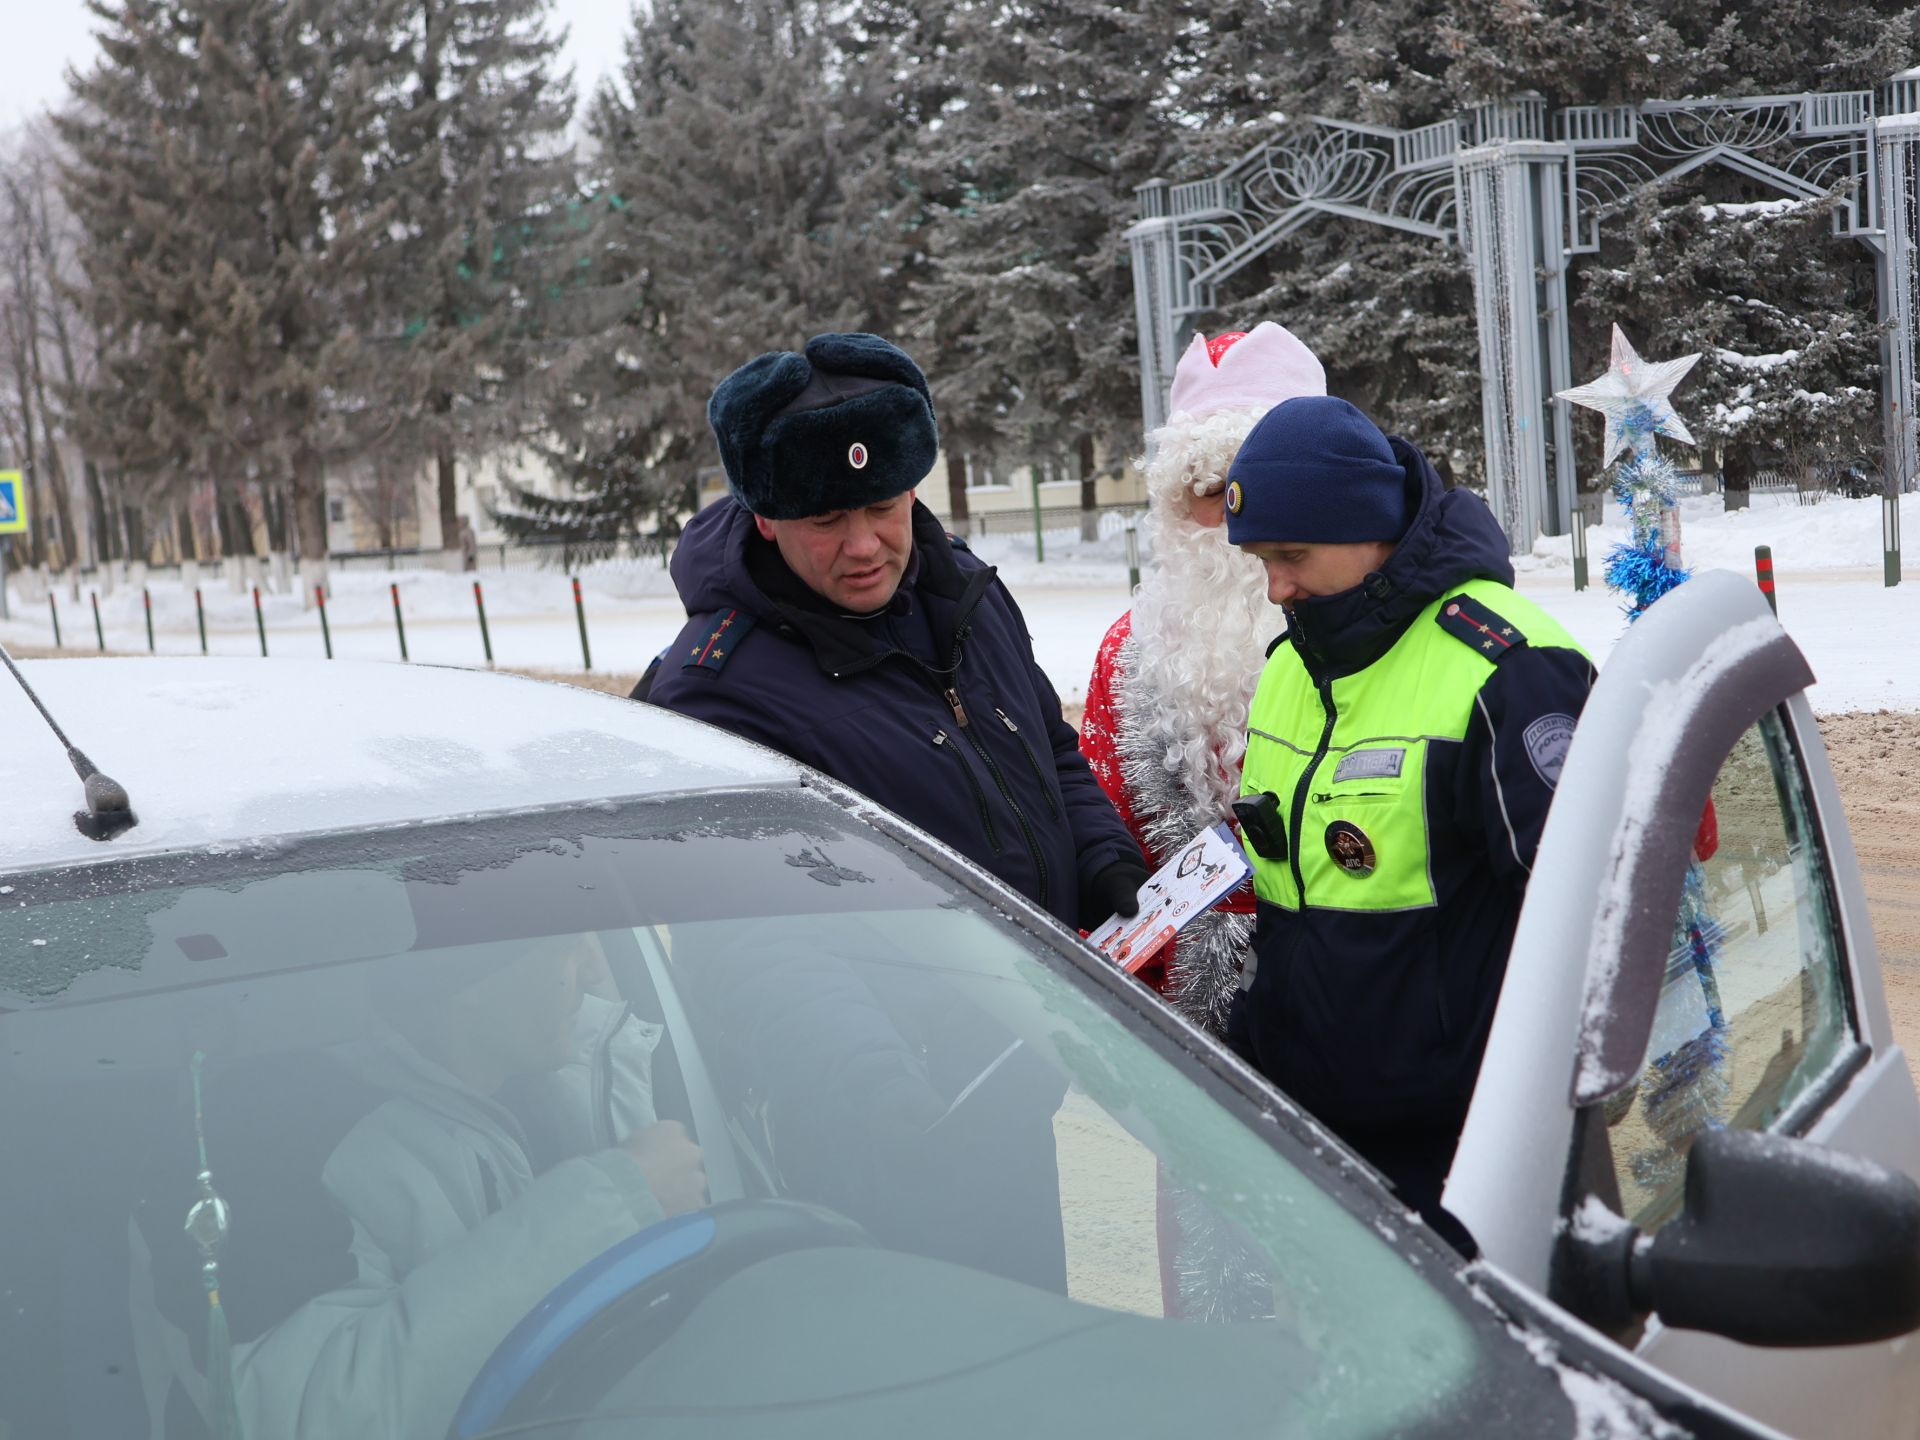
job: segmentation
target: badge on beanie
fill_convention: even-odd
[[[1228,513],[1238,516],[1243,508],[1244,493],[1239,482],[1230,480],[1225,490],[1225,506]]]
[[[864,469],[868,463],[869,453],[866,446],[859,442],[854,442],[849,448],[847,456],[849,465],[856,470]]]

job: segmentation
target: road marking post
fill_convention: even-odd
[[[583,668],[590,672],[592,668],[587,626],[585,615],[580,581],[577,576],[571,579],[573,597],[576,609],[583,655]]]
[[[391,582],[390,589],[399,643],[401,658],[403,662],[409,661],[409,657],[406,639],[400,599],[397,582]]]
[[[89,592],[95,624],[99,651],[105,654],[106,648],[104,637],[104,633],[99,610],[97,590]]]
[[[1030,470],[1030,487],[1036,558],[1036,563],[1044,563],[1044,544],[1043,527],[1039,491],[1038,470],[1036,466]]]
[[[252,589],[253,604],[256,614],[256,619],[259,637],[260,649],[262,658],[268,658],[268,649],[267,638],[264,626],[264,618],[259,587],[255,585]]]
[[[1899,494],[1891,492],[1882,495],[1883,519],[1884,582],[1887,587],[1897,586],[1901,579],[1901,565],[1899,519]]]
[[[314,591],[323,637],[325,657],[330,660],[334,658],[331,645],[330,630],[326,610],[325,590],[323,584],[315,584]]]
[[[49,590],[48,598],[51,614],[54,645],[56,650],[62,647],[60,626],[55,592]]]
[[[155,653],[155,643],[150,590],[144,586],[142,591],[146,628],[150,654]]]
[[[194,592],[199,639],[202,656],[208,655],[208,650],[205,613],[201,590],[197,585]]]
[[[486,662],[491,669],[494,663],[485,609],[481,582],[476,579],[473,583],[473,589]]]
[[[1773,561],[1769,546],[1761,545],[1755,547],[1756,574],[1759,588],[1765,597],[1775,617],[1778,618],[1778,610]]]

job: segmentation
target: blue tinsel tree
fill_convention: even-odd
[[[1688,579],[1690,572],[1678,562],[1675,538],[1666,532],[1677,514],[1676,471],[1671,461],[1659,451],[1649,428],[1644,445],[1630,441],[1632,454],[1617,470],[1610,489],[1631,523],[1632,540],[1615,544],[1608,553],[1604,571],[1608,586],[1628,597],[1627,615],[1636,620],[1656,599]],[[1629,435],[1645,423],[1646,406],[1639,406],[1640,416],[1628,416]]]
[[[1614,546],[1607,558],[1604,575],[1610,587],[1628,597],[1628,618],[1636,618],[1659,597],[1688,578],[1679,556],[1676,472],[1657,444],[1662,433],[1691,446],[1691,434],[1672,408],[1667,397],[1698,359],[1697,354],[1666,362],[1644,362],[1616,324],[1613,328],[1609,371],[1589,384],[1560,392],[1560,397],[1603,413],[1607,422],[1604,464],[1609,466],[1623,449],[1630,453],[1613,478],[1612,489],[1632,526],[1632,541]]]

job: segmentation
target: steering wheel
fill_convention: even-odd
[[[578,1415],[675,1330],[698,1301],[724,1278],[781,1251],[873,1244],[864,1228],[834,1212],[792,1200],[733,1200],[661,1221],[615,1244],[559,1284],[518,1323],[480,1369],[456,1412],[448,1440],[471,1440],[497,1428],[536,1421],[563,1395],[565,1412]]]

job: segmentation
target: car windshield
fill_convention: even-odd
[[[20,874],[0,891],[0,1436],[876,1435],[1067,1431],[1110,1435],[1487,1433],[1487,1415],[1528,1414],[1535,1435],[1561,1398],[1540,1372],[1503,1342],[1435,1249],[1332,1164],[1311,1130],[1255,1106],[1037,934],[923,857],[816,793],[796,790],[507,815]]]

